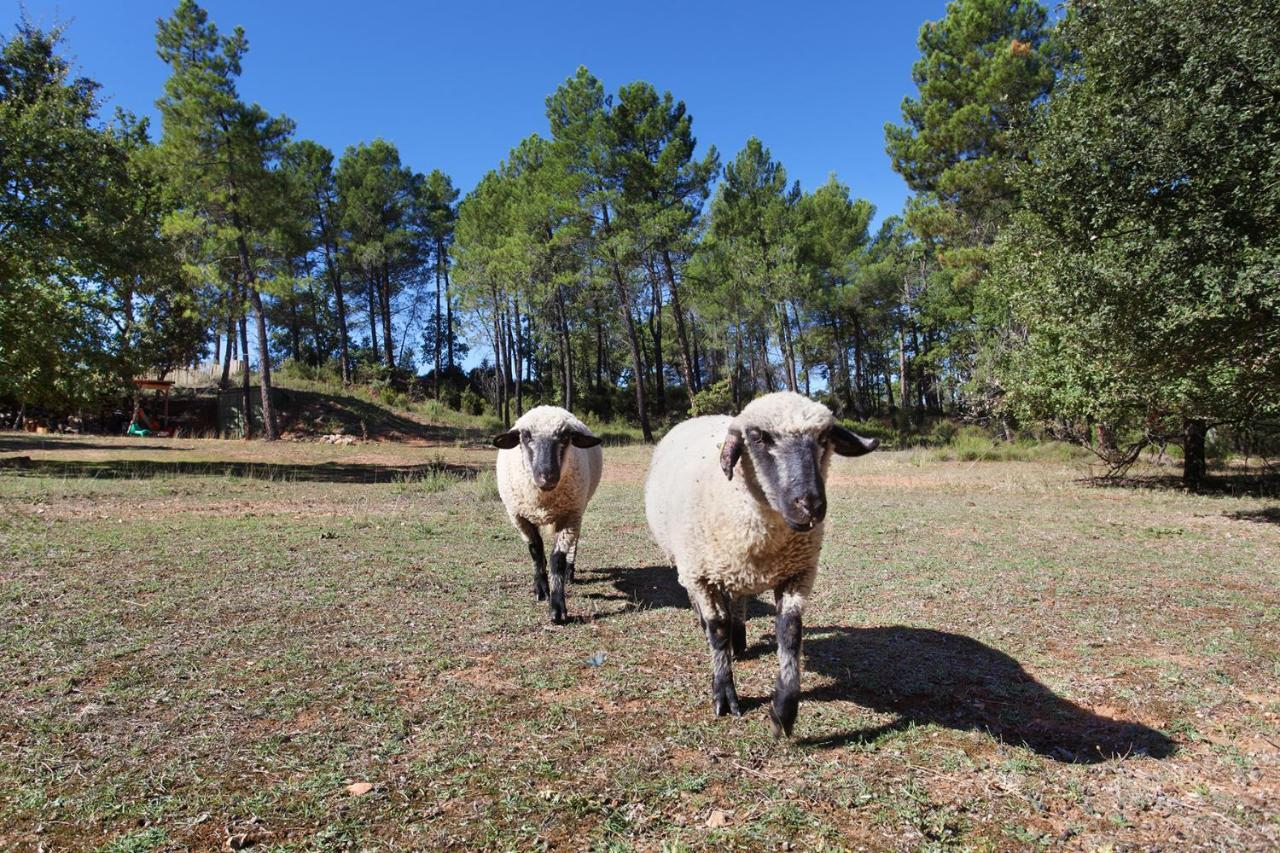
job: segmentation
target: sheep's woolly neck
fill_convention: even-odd
[[[569,447],[565,454],[560,481],[554,489],[544,492],[537,487],[527,469],[523,449],[519,445],[511,450],[498,450],[496,465],[498,491],[513,525],[520,529],[518,518],[538,526],[575,524],[579,522],[587,504],[599,484],[602,471],[602,452],[599,446],[588,448]],[[567,410],[552,406],[540,406],[526,412],[514,425],[517,429],[527,429],[536,435],[550,435],[566,427],[589,434],[590,430]]]
[[[827,407],[797,393],[786,391],[768,394],[751,401],[733,421],[735,427],[742,429],[750,427],[773,432],[819,432],[834,425],[834,417]]]

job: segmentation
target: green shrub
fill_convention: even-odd
[[[732,390],[729,380],[725,379],[704,388],[692,396],[691,411],[692,416],[714,415],[718,414],[727,415],[734,413],[733,407]]]
[[[876,438],[885,444],[890,444],[896,448],[906,446],[901,436],[895,429],[881,422],[868,420],[860,421],[844,420],[841,425],[864,437]]]
[[[335,362],[328,362],[319,366],[311,365],[290,358],[284,360],[279,366],[274,369],[274,377],[289,380],[299,380],[308,382],[337,385],[341,383],[340,366]]]
[[[471,388],[467,387],[462,392],[460,396],[460,408],[463,413],[474,416],[479,416],[483,414],[485,409],[485,402],[483,398]]]
[[[945,445],[950,443],[958,433],[960,428],[953,422],[948,420],[943,420],[935,424],[929,436],[931,443],[938,445]]]

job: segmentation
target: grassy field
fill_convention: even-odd
[[[947,461],[916,451],[836,461],[822,570],[804,630],[804,693],[794,741],[772,741],[764,708],[775,670],[768,605],[762,600],[748,624],[750,651],[736,669],[745,717],[719,720],[710,713],[707,651],[683,593],[646,532],[641,496],[647,448],[608,448],[605,480],[588,514],[569,606],[574,623],[556,629],[532,598],[525,550],[505,520],[489,471],[493,451],[458,441],[432,446],[46,438],[3,433],[0,448],[0,848],[49,849],[520,847],[1072,848],[1273,847],[1280,843],[1280,513],[1275,500],[1090,485],[1083,461]]]

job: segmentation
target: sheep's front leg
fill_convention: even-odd
[[[798,584],[793,582],[778,588],[775,592],[777,609],[776,630],[778,645],[779,672],[769,713],[773,735],[777,738],[791,735],[798,712],[800,692],[800,665],[802,618],[808,584]]]
[[[579,527],[579,522],[575,520],[556,531],[551,561],[550,610],[552,622],[563,625],[567,618],[567,610],[565,600],[565,585],[569,570],[569,555],[576,552]]]
[[[516,522],[520,533],[527,545],[533,564],[534,593],[537,601],[547,600],[548,592],[547,567],[542,536],[537,526],[522,518],[517,518]]]
[[[711,691],[713,710],[718,717],[727,714],[741,716],[733,675],[731,659],[732,603],[724,593],[709,588],[699,583],[693,592],[697,599],[695,608],[704,620],[706,634],[710,648],[713,669]]]

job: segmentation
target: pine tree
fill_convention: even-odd
[[[254,249],[283,214],[276,205],[289,194],[275,168],[294,125],[285,117],[271,117],[259,105],[242,102],[235,86],[249,44],[242,28],[236,28],[230,36],[222,36],[195,0],[183,0],[169,19],[158,21],[157,48],[160,58],[173,69],[158,104],[165,128],[161,144],[171,186],[189,215],[205,220],[216,233],[232,244],[239,261],[241,276],[256,317],[264,438],[274,441],[278,432],[271,404],[271,362],[267,327]]]
[[[986,357],[981,348],[1001,338],[1000,317],[982,316],[990,246],[1019,203],[1019,193],[1010,181],[1011,166],[1026,159],[1025,146],[1011,130],[1032,105],[1049,96],[1060,54],[1044,7],[1034,0],[952,0],[942,20],[924,24],[918,37],[921,56],[912,69],[919,96],[903,99],[903,125],[886,124],[887,149],[895,168],[918,195],[907,209],[906,224],[925,245],[929,263],[937,266],[926,295],[939,326],[941,352],[928,354],[935,362],[948,360],[971,385],[973,406],[989,411],[999,393],[982,370]]]

